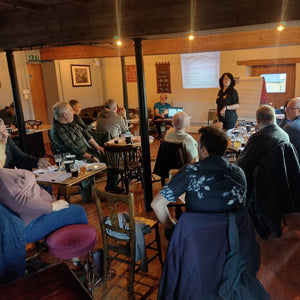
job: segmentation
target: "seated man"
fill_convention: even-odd
[[[244,173],[241,168],[234,165],[228,165],[226,161],[222,158],[227,148],[228,139],[225,133],[215,126],[206,126],[199,129],[200,136],[199,143],[199,162],[188,165],[179,171],[166,186],[164,186],[160,192],[154,199],[151,204],[153,209],[161,223],[165,225],[166,229],[172,230],[177,223],[171,218],[167,208],[168,202],[176,202],[177,198],[185,192],[186,211],[200,212],[215,211],[229,211],[241,206],[245,205],[246,182]]]
[[[167,98],[167,96],[166,94],[162,94],[161,96],[160,94],[160,102],[155,103],[154,108],[154,121],[156,126],[157,132],[158,134],[157,139],[161,139],[162,138],[161,127],[161,121],[159,121],[165,117],[164,111],[165,113],[165,110],[170,108],[171,106],[170,104],[166,102]],[[156,120],[158,121],[155,122],[155,119]]]
[[[3,168],[4,163],[6,158],[5,153],[5,143],[1,142],[0,145],[0,203],[5,206],[20,217],[24,221],[25,231],[25,243],[31,243],[39,240],[45,237],[50,233],[57,229],[67,225],[76,224],[88,224],[86,212],[82,206],[70,204],[64,200],[57,200],[36,183],[35,175],[29,171],[21,169],[7,169]]]
[[[300,156],[300,97],[295,97],[297,98],[292,98],[288,103],[286,109],[286,115],[287,119],[289,122],[284,125],[283,130],[287,132],[289,136],[291,142],[295,147],[298,153],[299,158]]]
[[[4,122],[0,117],[0,141],[6,143],[6,158],[3,168],[20,168],[30,170],[34,168],[47,168],[50,164],[47,159],[43,158],[37,158],[29,155],[23,152],[14,142],[8,135]]]
[[[259,257],[258,246],[255,240],[254,230],[245,208],[246,180],[243,170],[235,165],[229,165],[222,156],[226,152],[228,139],[225,132],[213,125],[202,127],[199,131],[200,135],[199,142],[199,162],[188,165],[180,170],[168,183],[152,201],[151,205],[160,222],[166,227],[165,233],[168,239],[175,228],[166,258],[158,295],[158,299],[185,299],[198,299],[200,294],[203,299],[217,299],[217,288],[220,284],[222,279],[222,271],[228,249],[227,226],[227,212],[236,212],[237,221],[240,225],[240,245],[241,255],[246,262],[247,269],[254,277],[259,268]],[[171,217],[167,205],[171,202],[175,202],[179,196],[185,192],[186,212],[179,219],[177,228],[176,222]],[[183,218],[185,225],[181,222]]]
[[[79,114],[80,114],[81,110],[81,104],[78,100],[72,99],[69,102],[69,103],[73,110],[74,117],[74,121],[78,123],[84,130],[89,130],[93,129],[96,125],[96,121],[92,122],[91,124],[87,125],[85,123],[82,119]]]
[[[185,112],[178,112],[173,116],[172,120],[172,124],[175,128],[170,128],[167,132],[164,139],[169,142],[183,142],[184,147],[186,156],[185,161],[186,163],[190,163],[198,160],[198,147],[197,149],[198,144],[194,138],[189,134],[185,132],[185,128],[189,126],[190,124],[190,120],[188,116]]]
[[[96,131],[101,132],[110,132],[112,138],[118,138],[120,134],[124,134],[125,133],[129,130],[127,125],[126,117],[126,113],[124,109],[120,109],[118,114],[117,111],[117,105],[115,100],[113,99],[108,99],[105,103],[105,108],[100,112],[99,112],[97,116]]]
[[[2,110],[0,110],[0,118],[4,121],[5,125],[12,127],[16,127],[16,119],[15,114],[14,103],[12,103],[8,106],[7,106]]]
[[[66,153],[76,154],[76,159],[86,159],[95,162],[104,161],[103,148],[98,145],[87,130],[84,130],[83,128],[73,121],[73,110],[69,104],[61,101],[56,103],[53,107],[54,121],[50,131],[51,138],[55,146],[56,151],[61,154]],[[94,181],[94,177],[91,177],[81,182],[80,189],[81,195],[84,202],[91,202],[92,193],[91,188]],[[117,175],[108,170],[108,183],[106,187],[107,190],[117,193],[121,193],[124,189],[117,186],[118,179]]]
[[[247,185],[248,195],[251,190],[253,185],[252,178],[254,170],[257,166],[263,157],[265,157],[270,150],[282,142],[289,142],[289,137],[287,133],[283,130],[276,124],[276,120],[275,111],[273,107],[268,105],[263,105],[257,109],[256,115],[258,132],[257,132],[250,137],[244,149],[241,154],[240,154],[236,163],[244,170],[247,180]]]
[[[257,231],[262,238],[267,238],[271,233],[278,238],[282,235],[281,221],[284,213],[295,211],[300,205],[299,197],[300,167],[296,151],[290,142],[288,134],[276,124],[275,109],[271,106],[267,105],[263,105],[257,109],[256,115],[258,131],[250,137],[243,150],[239,156],[236,162],[244,171],[247,179],[247,203],[249,207],[249,211]]]

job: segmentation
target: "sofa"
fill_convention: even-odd
[[[84,108],[82,109],[80,114],[79,114],[82,119],[87,125],[91,123],[97,119],[97,114],[104,109],[104,105],[100,105],[102,106],[96,106]]]
[[[82,119],[87,125],[93,122],[94,121],[96,121],[98,113],[104,109],[104,105],[100,105],[102,106],[96,106],[84,108],[82,109],[80,114],[79,114]],[[128,108],[128,111],[129,119],[132,119],[139,118],[139,109],[137,108]],[[153,118],[152,117],[152,115],[151,108],[147,108],[148,118],[149,119]]]

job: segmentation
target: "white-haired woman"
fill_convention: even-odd
[[[175,127],[170,128],[167,132],[165,138],[166,141],[173,142],[183,142],[186,154],[185,161],[189,163],[196,161],[198,161],[198,145],[195,139],[189,134],[185,132],[186,126],[187,128],[190,124],[190,120],[188,116],[185,112],[178,112],[173,116],[172,121],[172,125]]]

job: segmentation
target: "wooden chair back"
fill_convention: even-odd
[[[154,168],[153,173],[159,175],[161,178],[161,183],[163,187],[165,184],[165,179],[169,177],[169,171],[172,169],[179,169],[186,164],[185,159],[186,155],[185,154],[185,150],[182,142],[175,142],[163,141],[160,145],[157,156],[156,162]]]
[[[141,162],[142,156],[140,150],[136,148],[129,144],[127,145],[116,145],[105,143],[104,145],[105,159],[107,167],[116,173],[120,174],[122,183],[125,185],[127,195],[129,192],[129,185],[130,181],[134,178],[138,179],[142,181],[142,171]]]
[[[140,265],[136,264],[136,220],[142,222],[147,225],[152,229],[155,229],[155,238],[145,245],[146,249],[150,249],[156,253],[146,261],[149,263],[158,256],[161,264],[162,264],[162,258],[158,222],[157,220],[135,217],[134,198],[132,192],[127,195],[121,194],[114,194],[102,191],[93,186],[99,220],[102,233],[104,256],[104,265],[103,280],[106,281],[108,274],[110,262],[116,260],[129,265],[130,267],[129,292],[133,292],[134,277],[136,272],[140,269]],[[119,228],[124,226],[120,222],[119,214],[123,213],[124,211],[128,212],[129,217],[126,228]],[[111,222],[111,226],[107,221],[107,217],[109,217]],[[156,247],[152,244],[156,241]],[[130,259],[124,258],[124,256],[128,257]]]

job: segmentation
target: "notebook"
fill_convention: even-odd
[[[172,118],[177,112],[183,111],[183,107],[170,107],[168,110],[168,118]]]

